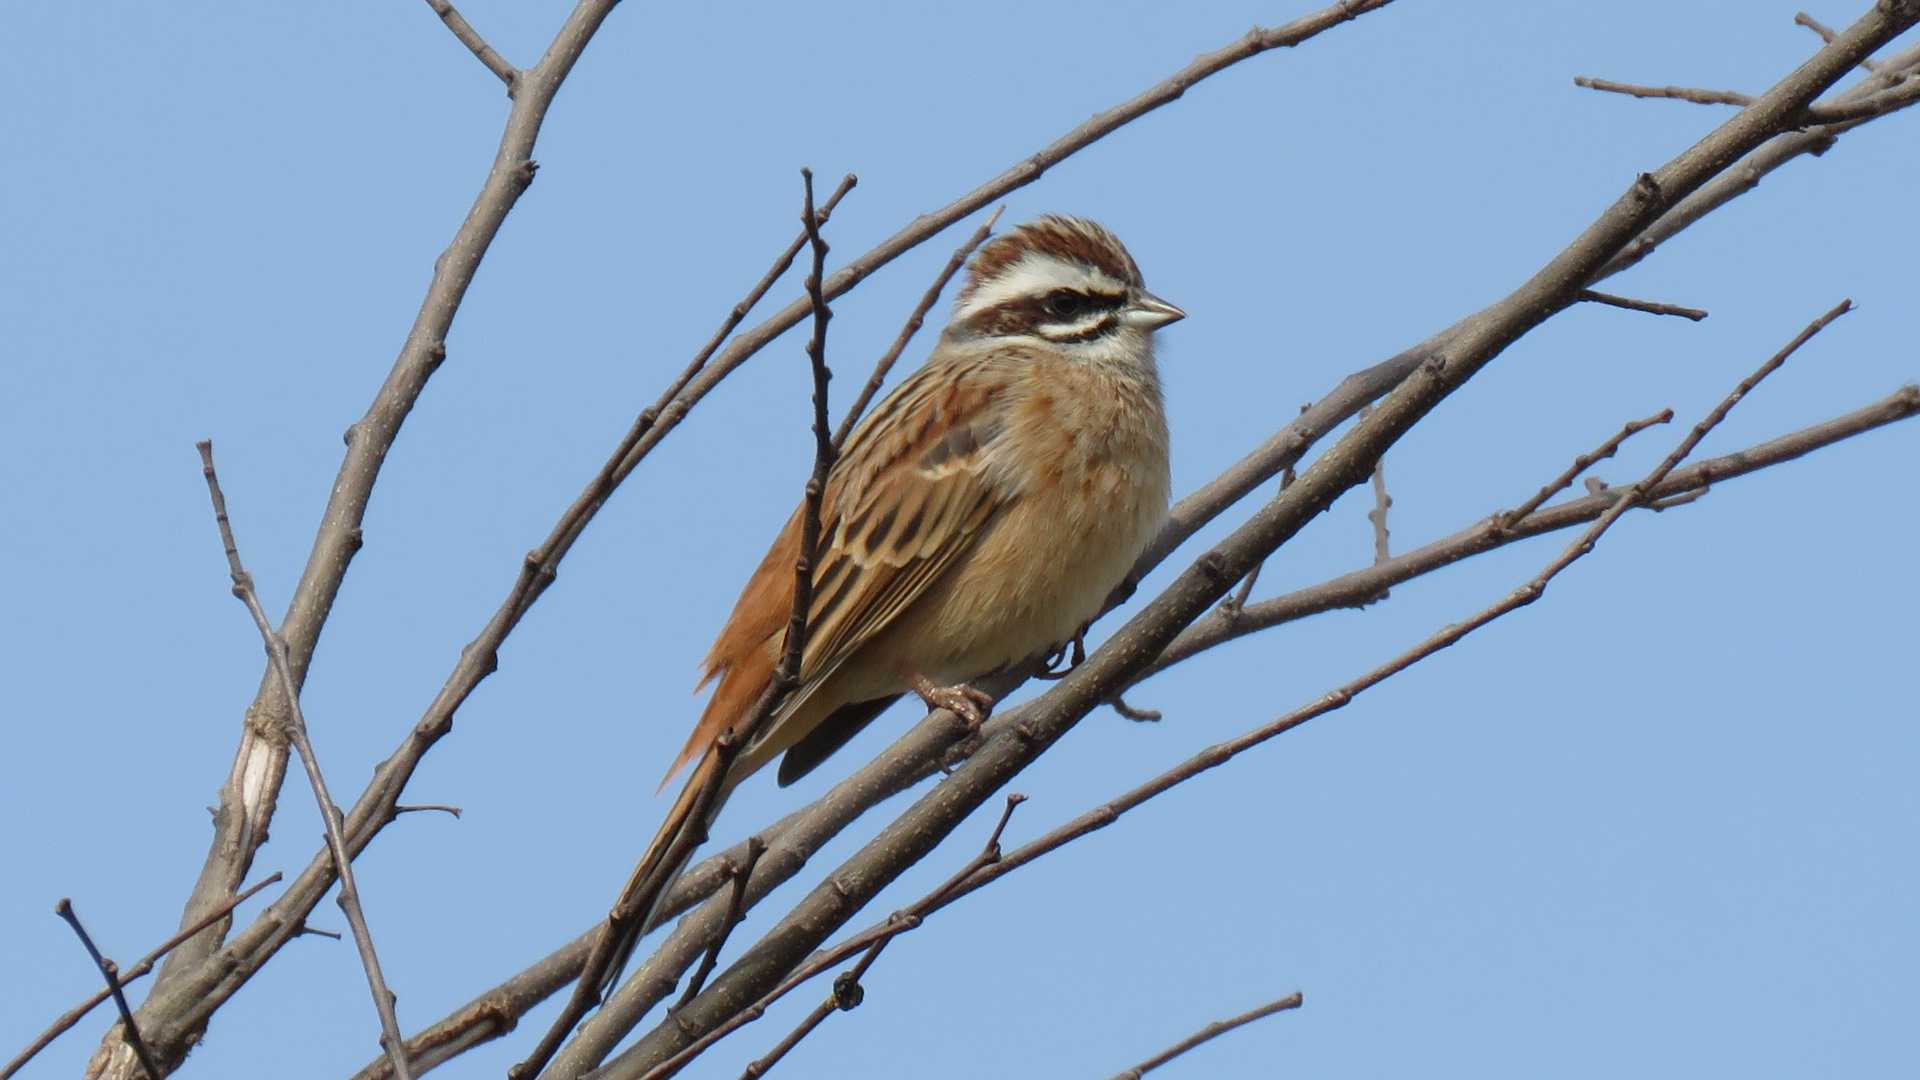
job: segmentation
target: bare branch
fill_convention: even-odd
[[[396,816],[409,813],[428,812],[444,812],[457,819],[461,817],[463,812],[460,807],[447,804],[407,804],[394,806],[392,813]]]
[[[126,1039],[150,1080],[160,1080],[164,1075],[156,1064],[141,1034],[125,996],[117,967],[113,962],[102,955],[81,922],[69,899],[63,897],[56,905],[55,912],[70,926],[97,967],[120,1014]]]
[[[1835,104],[1808,104],[1801,113],[1804,122],[1812,124],[1835,124],[1877,116],[1920,101],[1920,83],[1909,75],[1890,74],[1888,68],[1870,67],[1875,72],[1891,75],[1892,88],[1858,99]],[[1668,98],[1703,104],[1751,105],[1755,98],[1739,92],[1673,86],[1653,87],[1576,76],[1577,85],[1597,90],[1625,94],[1640,98]]]
[[[757,835],[748,837],[746,858],[735,870],[726,919],[721,934],[710,943],[694,975],[689,979],[680,999],[673,1008],[682,1007],[699,993],[716,965],[718,957],[726,942],[745,914],[744,904],[748,882],[756,865],[766,849],[765,843]]]
[[[1794,22],[1811,30],[1821,37],[1824,43],[1831,44],[1837,35],[1835,31],[1821,23],[1805,12],[1800,12],[1795,15]],[[1881,63],[1869,58],[1861,61],[1860,66],[1869,72],[1877,72],[1883,69]]]
[[[1388,512],[1393,503],[1386,485],[1383,458],[1375,464],[1371,480],[1374,504],[1367,515],[1373,531],[1374,560],[1376,564],[1386,562],[1391,556],[1389,544]],[[1249,579],[1254,576],[1250,572]]]
[[[1530,515],[1554,496],[1571,486],[1576,479],[1598,462],[1612,457],[1623,443],[1634,435],[1650,427],[1671,422],[1673,410],[1668,408],[1645,418],[1628,422],[1617,432],[1592,451],[1577,456],[1569,467],[1520,506],[1495,516],[1504,528],[1511,529],[1514,523]]]
[[[1280,1012],[1299,1008],[1304,1003],[1302,994],[1295,992],[1236,1016],[1210,1023],[1192,1035],[1135,1066],[1116,1074],[1113,1080],[1140,1080],[1146,1074],[1204,1043],[1252,1022]]]
[[[498,52],[490,46],[457,9],[447,0],[427,0],[428,4],[456,37],[491,71],[505,84],[510,95],[514,92],[520,72]]]
[[[215,467],[210,439],[196,443],[232,581],[232,590],[251,615],[285,694],[286,733],[297,749],[317,803],[339,884],[337,901],[349,922],[383,1031],[380,1040],[400,1080],[411,1080],[412,1074],[405,1057],[404,1040],[394,1009],[396,994],[387,986],[361,904],[350,855],[343,834],[341,812],[331,795],[310,740],[289,658],[286,641],[275,631],[253,587],[251,576],[242,563]],[[147,1065],[155,1080],[162,1076]]]
[[[201,922],[188,926],[157,946],[132,966],[119,974],[118,985],[124,987],[143,977],[152,970],[153,965],[176,947],[213,923],[227,916],[231,910],[263,889],[280,881],[283,875],[277,871],[233,896],[221,907],[205,916]],[[24,1050],[0,1069],[0,1080],[9,1080],[29,1061],[114,993],[112,987],[104,987],[93,995],[56,1019]]]
[[[1731,91],[1675,86],[1656,87],[1618,82],[1576,75],[1574,81],[1576,85],[1594,90],[1628,95],[1638,98],[1663,98],[1681,100],[1699,104],[1730,104],[1744,107],[1753,103],[1755,99],[1752,95]]]
[[[1577,295],[1577,299],[1646,313],[1681,317],[1696,322],[1706,319],[1709,314],[1706,310],[1664,303],[1640,300],[1585,288]]]
[[[1845,299],[1808,325],[1792,341],[1735,388],[1707,417],[1700,421],[1678,447],[1644,480],[1637,485],[1642,497],[1667,476],[1741,400],[1803,345],[1828,325],[1852,309],[1851,299]],[[1593,533],[1598,534],[1597,523]]]
[[[1163,713],[1159,710],[1135,707],[1126,702],[1121,695],[1116,694],[1109,703],[1122,717],[1135,722],[1160,722],[1163,718]]]

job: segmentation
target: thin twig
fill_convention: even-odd
[[[448,0],[427,0],[428,4],[457,38],[491,71],[506,85],[510,96],[513,92],[520,72],[487,42]]]
[[[448,804],[401,804],[394,807],[393,812],[396,816],[401,814],[425,812],[445,812],[458,820],[464,813],[460,807]]]
[[[838,453],[829,418],[829,384],[832,374],[826,360],[826,335],[832,312],[823,291],[826,257],[830,248],[822,236],[814,212],[814,196],[811,170],[803,168],[804,211],[803,218],[812,255],[811,269],[804,283],[812,311],[812,332],[806,347],[812,378],[813,431],[815,442],[813,469],[805,489],[805,508],[802,521],[801,554],[794,567],[795,593],[784,652],[774,678],[783,696],[799,684],[813,587],[814,563],[817,556],[825,488]]]
[[[275,631],[253,587],[251,576],[242,563],[214,463],[211,440],[201,440],[196,444],[230,572],[233,592],[251,614],[285,694],[286,732],[299,753],[319,809],[339,883],[338,900],[352,931],[382,1028],[381,1044],[392,1062],[398,1080],[413,1080],[406,1058],[404,1040],[394,1009],[396,996],[386,983],[361,905],[349,852],[342,831],[342,816],[329,791],[310,740],[284,638]]]
[[[1920,81],[1908,76],[1896,76],[1890,88],[1855,100],[1833,104],[1809,103],[1800,111],[1799,118],[1803,124],[1836,124],[1876,116],[1920,101]],[[1577,85],[1597,90],[1625,94],[1640,98],[1668,98],[1703,104],[1727,104],[1746,107],[1758,99],[1740,92],[1672,86],[1654,87],[1576,76]],[[1869,67],[1870,71],[1881,73],[1883,68]]]
[[[1641,499],[1683,461],[1706,435],[1756,386],[1779,367],[1809,340],[1838,318],[1852,310],[1852,300],[1845,299],[1806,326],[1796,337],[1741,383],[1711,412],[1697,424],[1679,446],[1646,478],[1635,485],[1635,499]],[[1597,536],[1602,521],[1611,524],[1610,520],[1604,517],[1588,530]]]
[[[836,451],[844,447],[847,438],[884,382],[886,376],[907,345],[922,326],[926,317],[951,279],[964,264],[973,251],[987,238],[1005,209],[1004,204],[998,208],[957,248],[921,298],[893,342],[876,364],[874,370],[853,403],[849,406],[832,440]]]
[[[1028,798],[1021,793],[1009,793],[997,822],[979,852],[954,874],[907,908],[892,913],[881,927],[851,947],[839,949],[831,960],[807,965],[816,974],[831,967],[856,951],[865,950],[857,965],[836,977],[832,993],[764,1056],[748,1065],[741,1078],[745,1080],[761,1076],[834,1011],[852,1010],[864,1001],[861,979],[893,938],[920,926],[929,912],[943,906],[950,895],[972,876],[1002,858],[1001,839],[1014,810]],[[645,1074],[643,1080],[665,1080],[726,1034],[762,1016],[767,1006],[812,976],[796,971],[793,977],[734,1018],[734,1022],[716,1029]]]
[[[1706,319],[1710,313],[1705,310],[1658,302],[1647,301],[1584,288],[1577,295],[1578,300],[1653,314],[1681,317],[1696,322]]]
[[[1210,1023],[1192,1035],[1142,1062],[1115,1075],[1114,1080],[1140,1080],[1144,1075],[1182,1055],[1202,1044],[1252,1022],[1280,1012],[1299,1008],[1303,1003],[1303,995],[1296,992],[1236,1016]]]
[[[1388,491],[1385,478],[1384,457],[1376,463],[1370,482],[1375,503],[1366,515],[1372,527],[1375,564],[1384,563],[1391,557],[1389,544],[1388,513],[1393,501]]]
[[[1163,714],[1160,710],[1136,707],[1127,703],[1121,695],[1115,694],[1108,703],[1124,718],[1136,722],[1160,722],[1163,718]]]
[[[1567,469],[1545,485],[1533,496],[1515,508],[1495,515],[1494,519],[1507,528],[1532,514],[1551,498],[1567,488],[1597,462],[1613,457],[1623,443],[1634,435],[1650,427],[1670,422],[1674,415],[1671,407],[1644,418],[1628,422],[1618,431],[1593,450],[1577,456]]]
[[[726,942],[745,914],[744,903],[748,884],[755,866],[767,848],[765,842],[757,835],[749,837],[745,858],[736,869],[727,912],[722,931],[708,946],[700,964],[690,979],[674,1008],[682,1007],[700,992],[717,963],[717,959]]]
[[[1264,567],[1264,559],[1254,566],[1240,582],[1236,589],[1227,600],[1222,602],[1219,609],[1230,616],[1245,607]]]
[[[144,956],[131,967],[119,973],[119,986],[125,987],[149,973],[155,963],[179,945],[215,922],[226,917],[233,909],[266,887],[280,881],[283,875],[278,871],[231,897],[226,904],[176,933]],[[56,1019],[24,1050],[0,1069],[0,1080],[9,1080],[29,1061],[114,993],[111,987],[104,987],[93,995]]]
[[[1837,35],[1835,31],[1817,20],[1805,12],[1797,12],[1794,19],[1795,23],[1811,30],[1821,37],[1823,43],[1831,44]],[[1882,68],[1881,62],[1869,58],[1860,61],[1860,66],[1869,72],[1879,72]]]
[[[124,993],[117,966],[113,962],[102,955],[83,925],[68,898],[63,898],[56,903],[55,911],[70,926],[97,967],[118,1009],[126,1033],[125,1037],[151,1080],[162,1080],[164,1075],[155,1062],[141,1034]]]
[[[1725,104],[1745,107],[1752,104],[1755,99],[1752,95],[1734,91],[1676,86],[1655,87],[1581,76],[1575,76],[1574,81],[1577,86],[1599,91],[1623,94],[1639,98],[1661,98],[1681,100],[1699,104]]]

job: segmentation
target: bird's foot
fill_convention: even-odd
[[[960,717],[966,724],[970,734],[978,732],[996,702],[993,696],[970,685],[938,686],[924,676],[912,675],[908,677],[909,686],[930,710],[945,709]]]
[[[1063,678],[1086,660],[1085,634],[1088,627],[1083,626],[1069,642],[1063,643],[1049,652],[1041,662],[1040,668],[1033,677],[1045,680],[1057,680]]]

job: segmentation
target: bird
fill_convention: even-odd
[[[1153,335],[1187,313],[1148,291],[1137,263],[1112,231],[1086,218],[1049,214],[997,235],[972,256],[947,325],[927,361],[861,419],[827,476],[797,685],[745,744],[722,753],[721,738],[746,723],[776,677],[791,619],[806,504],[795,510],[744,587],[702,666],[702,684],[716,687],[661,787],[691,761],[695,765],[661,828],[640,858],[621,903],[644,913],[614,944],[601,995],[616,985],[632,949],[733,788],[778,756],[780,787],[805,776],[909,691],[979,727],[993,701],[966,681],[1043,655],[1081,633],[1165,521],[1170,489],[1168,434]]]

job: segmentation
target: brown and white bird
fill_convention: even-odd
[[[827,479],[799,686],[728,766],[714,750],[719,736],[746,720],[775,674],[791,613],[803,509],[792,515],[745,587],[702,667],[717,688],[667,778],[692,759],[699,762],[635,873],[627,900],[650,915],[698,841],[729,791],[778,755],[782,787],[812,770],[906,691],[979,722],[984,696],[960,683],[1040,654],[1074,637],[1123,578],[1164,520],[1169,496],[1168,438],[1152,335],[1186,313],[1147,291],[1137,264],[1113,233],[1088,219],[1047,215],[990,241],[974,256],[947,329],[926,363],[888,396],[855,428]],[[697,814],[697,796],[723,766],[719,797]],[[638,934],[617,946],[610,987]]]

